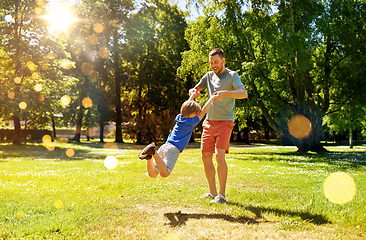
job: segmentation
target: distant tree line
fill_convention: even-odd
[[[200,8],[204,15],[188,22],[184,19],[187,14],[165,0],[148,0],[136,2],[127,0],[98,0],[78,1],[69,7],[69,13],[75,18],[66,31],[50,31],[51,26],[46,18],[51,9],[47,0],[0,0],[2,8],[0,26],[0,116],[3,121],[14,121],[13,144],[21,144],[20,121],[27,120],[27,128],[36,129],[52,124],[53,128],[60,124],[71,124],[76,126],[74,140],[79,142],[81,129],[100,126],[100,140],[103,141],[103,130],[105,125],[111,122],[116,123],[115,142],[123,142],[123,136],[129,135],[139,144],[165,139],[174,124],[174,118],[184,100],[188,98],[188,91],[209,68],[207,53],[213,48],[219,47],[225,50],[227,67],[238,72],[249,93],[249,99],[237,101],[234,133],[247,140],[251,130],[264,130],[267,139],[270,132],[279,134],[298,147],[298,151],[326,151],[320,142],[325,131],[339,134],[347,132],[351,140],[356,130],[366,136],[365,105],[363,94],[366,88],[365,79],[366,3],[360,0],[346,1],[295,0],[217,1],[192,1],[188,3]],[[288,124],[292,116],[303,115],[310,121],[312,130],[306,137],[298,138],[289,133]],[[205,101],[204,95],[197,101]]]

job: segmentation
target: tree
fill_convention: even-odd
[[[128,2],[122,1],[123,4],[117,4],[113,2],[108,5],[108,12],[110,12],[109,20],[109,24],[112,35],[112,53],[114,74],[115,90],[115,102],[116,116],[115,114],[116,122],[116,129],[115,142],[123,142],[122,125],[122,100],[121,102],[122,92],[121,94],[122,89],[126,90],[126,83],[127,77],[124,73],[123,65],[120,59],[123,59],[122,52],[122,46],[124,26],[128,15],[130,10],[132,10],[132,3]]]
[[[366,69],[364,66],[365,56],[359,54],[357,58],[355,57],[351,62],[348,58],[342,61],[334,72],[334,79],[337,81],[338,91],[333,94],[336,95],[337,102],[331,102],[328,113],[324,116],[324,123],[329,129],[331,134],[336,135],[341,135],[348,132],[349,140],[349,144],[352,149],[353,145],[353,132],[360,132],[365,131],[366,127],[362,124],[364,120],[366,105],[363,95],[366,89],[366,82],[363,80],[366,73]],[[363,46],[359,46],[359,48],[363,48]]]
[[[176,76],[176,71],[181,61],[181,53],[188,48],[187,44],[184,38],[184,33],[186,26],[183,12],[178,9],[176,5],[171,6],[166,0],[162,1],[149,1],[143,2],[140,10],[136,13],[132,15],[126,27],[126,42],[124,45],[124,57],[125,67],[129,77],[128,82],[130,86],[130,91],[125,93],[135,117],[137,139],[137,143],[143,144],[149,142],[166,138],[170,130],[174,123],[175,114],[179,112],[180,105],[188,96],[183,81]]]
[[[123,142],[121,128],[121,98],[120,93],[121,89],[122,67],[120,60],[121,56],[122,26],[129,12],[132,8],[132,2],[128,1],[86,1],[78,5],[74,5],[73,8],[78,20],[69,31],[69,37],[65,47],[69,53],[71,60],[75,63],[75,67],[65,73],[73,76],[79,80],[78,85],[73,89],[77,99],[72,104],[71,109],[73,118],[76,124],[76,133],[74,139],[80,142],[80,135],[82,127],[89,127],[94,126],[97,121],[100,125],[100,139],[103,143],[103,130],[105,122],[113,120],[116,122],[116,142]],[[92,99],[92,104],[87,107],[82,103],[87,99]],[[114,118],[109,114],[112,110],[112,105],[115,111]],[[107,95],[112,96],[108,102]],[[95,117],[98,116],[99,122]]]
[[[305,0],[274,1],[272,6],[269,1],[207,1],[205,11],[206,17],[192,24],[201,30],[193,34],[200,34],[201,42],[209,42],[212,38],[212,19],[217,19],[215,23],[220,30],[215,36],[219,39],[225,33],[225,42],[215,46],[229,49],[231,59],[236,59],[242,62],[241,77],[245,82],[252,97],[256,99],[256,103],[270,126],[277,132],[290,139],[300,152],[313,151],[317,152],[326,150],[320,143],[322,132],[322,118],[329,110],[330,104],[336,102],[337,83],[343,79],[336,80],[335,70],[344,59],[355,59],[366,36],[364,27],[365,4],[361,1],[327,1]],[[295,115],[302,115],[308,118],[311,123],[312,130],[308,136],[303,138],[296,138],[289,133],[287,122]],[[209,49],[205,47],[199,49],[197,42],[190,39],[189,43],[191,48],[199,52],[201,56],[204,51],[207,55]],[[192,65],[192,56],[198,55],[191,50],[184,55],[183,64]],[[209,23],[207,27],[200,27],[201,22]],[[359,84],[360,79],[352,79]],[[232,43],[231,48],[227,42]],[[353,34],[349,38],[351,30]]]
[[[55,86],[60,84],[58,81],[49,81],[51,75],[54,77],[58,76],[58,71],[56,66],[49,62],[48,54],[50,49],[55,49],[55,44],[47,35],[47,29],[46,22],[41,17],[45,7],[44,2],[39,1],[15,0],[10,1],[0,1],[0,5],[4,10],[1,15],[2,19],[7,16],[8,21],[1,21],[1,40],[2,61],[4,68],[0,75],[1,92],[2,108],[0,114],[5,116],[7,120],[13,119],[14,125],[13,144],[21,144],[20,125],[20,119],[30,119],[33,126],[42,126],[51,118],[47,112],[53,112],[49,100],[52,96],[49,92],[56,90]]]

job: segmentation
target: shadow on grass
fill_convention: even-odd
[[[83,141],[79,142],[71,140],[69,140],[69,143],[81,146],[86,146],[92,148],[100,148],[102,149],[109,145],[111,148],[112,149],[118,148],[119,149],[127,149],[131,150],[142,149],[146,146],[144,145],[138,145],[131,143],[123,143],[109,142],[91,141]],[[110,147],[106,147],[108,148],[110,148]]]
[[[235,223],[250,224],[256,224],[260,223],[256,220],[251,218],[245,217],[240,217],[236,218],[229,215],[223,214],[214,214],[194,213],[181,213],[180,211],[176,213],[166,213],[163,215],[171,221],[167,224],[171,226],[172,227],[176,227],[180,226],[185,225],[188,220],[191,219],[223,219],[227,221]]]
[[[231,205],[239,207],[245,210],[246,210],[250,211],[255,214],[257,219],[264,218],[262,215],[264,213],[270,213],[279,216],[300,217],[302,220],[318,225],[329,223],[331,223],[326,217],[318,214],[312,214],[307,212],[295,211],[286,210],[280,209],[263,207],[245,206],[239,203],[233,202],[228,202],[228,205]]]
[[[79,149],[75,151],[74,156],[70,157],[66,156],[66,151],[68,148],[72,149],[72,145],[68,146],[65,146],[65,148],[56,147],[51,151],[42,145],[41,144],[37,145],[33,144],[23,145],[15,145],[10,144],[6,145],[0,145],[0,157],[3,161],[9,158],[22,158],[22,160],[62,160],[74,161],[77,160],[84,160],[87,155],[88,157],[89,151]]]
[[[263,215],[263,213],[269,213],[274,214],[278,216],[299,217],[304,221],[318,225],[329,223],[331,222],[321,215],[317,214],[313,214],[305,212],[284,210],[280,209],[262,207],[246,206],[239,203],[231,202],[227,202],[228,205],[236,206],[251,212],[257,216],[255,218],[243,217],[235,217],[225,214],[216,214],[194,213],[181,213],[180,211],[176,213],[165,213],[164,216],[171,222],[167,223],[172,227],[184,226],[189,219],[222,219],[231,222],[235,223],[248,224],[258,224],[261,222],[268,222]]]
[[[68,141],[68,143],[60,143],[54,142],[55,148],[50,151],[39,142],[34,141],[26,144],[14,145],[10,142],[0,142],[0,159],[15,158],[25,158],[22,160],[35,160],[39,159],[46,160],[51,160],[70,161],[75,160],[94,159],[98,159],[105,158],[108,154],[108,150],[139,150],[144,148],[144,145],[137,145],[130,143],[125,143],[105,142],[103,143],[95,141],[89,141],[91,142],[84,141],[80,142]],[[65,154],[67,149],[73,149],[75,153],[73,156],[69,157]],[[98,151],[101,150],[107,150],[105,151]]]
[[[296,163],[320,163],[328,166],[332,166],[337,167],[341,169],[345,168],[346,169],[357,169],[366,166],[366,151],[348,152],[342,152],[336,151],[325,153],[313,153],[311,152],[307,153],[285,152],[280,153],[278,152],[264,151],[258,152],[252,151],[254,152],[241,152],[231,153],[235,159],[243,161],[248,160],[266,161],[281,162],[286,162],[290,164],[295,164],[299,167],[309,167],[305,165],[298,164]]]

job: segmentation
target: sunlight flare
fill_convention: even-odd
[[[52,6],[49,13],[45,18],[48,21],[50,25],[50,30],[53,31],[60,30],[65,32],[68,30],[69,26],[71,23],[76,21],[76,19],[70,15],[69,9],[65,7],[53,6]]]

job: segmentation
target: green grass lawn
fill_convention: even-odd
[[[227,157],[229,168],[226,205],[215,205],[199,197],[208,190],[200,156],[199,143],[192,144],[181,154],[178,162],[171,176],[165,179],[159,177],[155,179],[149,178],[146,172],[146,162],[137,158],[137,154],[144,147],[131,144],[119,144],[119,149],[105,149],[102,144],[95,142],[77,144],[67,143],[56,143],[56,148],[51,152],[40,144],[32,143],[20,146],[2,143],[0,147],[0,239],[193,239],[366,239],[366,222],[366,145],[360,145],[350,149],[345,146],[326,146],[332,152],[325,154],[298,154],[295,147],[267,146],[232,146]],[[338,205],[328,200],[323,194],[323,183],[330,174],[338,171],[350,174],[356,185],[356,194],[349,203]],[[118,166],[110,171],[104,165],[105,156],[115,156],[118,160]],[[68,148],[75,150],[75,156],[67,157],[65,153]]]

